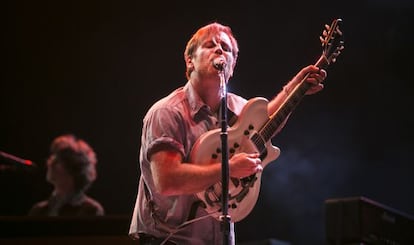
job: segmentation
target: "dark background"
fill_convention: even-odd
[[[185,82],[183,53],[186,42],[194,31],[203,25],[215,21],[231,26],[239,42],[240,52],[235,74],[228,89],[249,98],[260,96],[271,98],[303,66],[315,63],[321,53],[319,38],[324,25],[339,17],[343,19],[342,29],[345,40],[345,50],[329,69],[324,91],[316,95],[306,97],[295,111],[285,129],[272,142],[283,150],[281,156],[265,168],[259,200],[251,214],[236,225],[236,238],[241,241],[275,238],[297,244],[325,244],[324,201],[328,199],[355,196],[364,196],[409,214],[414,214],[413,118],[411,114],[414,103],[412,93],[414,4],[408,0],[330,1],[215,1],[209,2],[139,1],[15,1],[7,0],[2,9],[3,61],[1,85],[0,150],[36,162],[37,168],[14,166],[0,171],[1,189],[1,215],[24,215],[33,203],[48,197],[52,187],[44,181],[45,163],[52,138],[64,133],[72,133],[84,139],[94,147],[98,156],[98,179],[88,193],[103,204],[108,215],[131,215],[135,200],[139,171],[137,162],[142,118],[151,104]]]

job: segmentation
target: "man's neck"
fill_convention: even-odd
[[[220,103],[220,87],[216,84],[218,84],[217,81],[203,81],[195,79],[191,79],[190,81],[195,90],[203,101],[203,102],[207,104],[214,113],[218,110]]]

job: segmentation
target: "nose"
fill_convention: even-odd
[[[223,54],[223,50],[221,46],[222,45],[217,45],[215,49],[215,53],[218,54]]]

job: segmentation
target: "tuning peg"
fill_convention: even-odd
[[[321,44],[323,47],[325,43],[325,39],[321,36],[319,36],[320,42],[321,40]]]

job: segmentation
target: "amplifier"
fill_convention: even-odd
[[[407,214],[364,197],[346,197],[348,198],[330,199],[325,200],[325,227],[327,243],[331,245],[359,244],[376,245],[414,245],[414,217]]]

